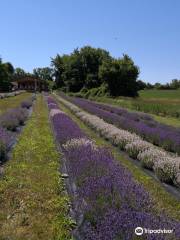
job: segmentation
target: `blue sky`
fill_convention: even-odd
[[[77,0],[0,0],[0,55],[4,61],[11,61],[15,67],[21,67],[28,71],[32,71],[32,68],[48,66],[50,63],[50,57],[54,56],[58,53],[62,54],[72,52],[74,48],[86,45],[90,45],[107,49],[114,57],[121,57],[123,53],[129,54],[140,68],[141,73],[139,78],[143,79],[144,81],[153,83],[158,81],[164,83],[169,81],[174,78],[180,78],[180,0]]]

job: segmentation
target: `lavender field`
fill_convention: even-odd
[[[0,240],[180,240],[180,53],[180,30],[180,1],[108,0],[75,1],[71,0],[31,0],[27,1],[15,0],[13,1],[0,1],[0,140]]]
[[[0,195],[1,199],[0,212],[0,238],[25,239],[29,235],[31,239],[94,240],[114,240],[119,239],[136,240],[138,236],[138,229],[143,232],[141,239],[173,240],[180,239],[180,220],[179,216],[180,198],[180,168],[179,145],[179,129],[158,123],[148,114],[137,112],[129,112],[128,110],[77,98],[71,98],[64,95],[44,93],[35,95],[29,95],[14,108],[9,108],[0,115]],[[150,128],[155,129],[150,136]],[[34,218],[34,212],[38,214],[38,218]],[[140,163],[138,166],[134,161]]]

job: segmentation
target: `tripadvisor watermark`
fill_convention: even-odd
[[[169,234],[173,233],[173,230],[171,229],[152,229],[146,228],[139,227],[135,228],[135,234],[139,236],[140,236],[144,234]]]

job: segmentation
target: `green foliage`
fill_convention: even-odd
[[[47,81],[45,80],[49,81],[52,81],[53,79],[53,69],[48,67],[43,67],[45,68],[37,68],[33,69],[33,72],[34,76],[38,78]]]
[[[65,60],[64,58],[64,62],[62,58],[58,53],[57,56],[53,59],[52,57],[51,64],[54,68],[53,73],[53,75],[55,78],[56,87],[60,88],[64,87],[65,83],[64,85],[63,74],[65,69],[64,64],[65,66]]]
[[[10,90],[12,78],[14,72],[14,68],[11,63],[7,62],[8,63],[3,63],[1,59],[0,60],[0,91],[4,91],[2,92],[8,91]]]
[[[66,90],[70,92],[78,92],[84,87],[89,89],[100,86],[102,82],[98,76],[99,67],[102,63],[104,61],[111,58],[108,52],[102,49],[98,48],[93,48],[89,46],[86,46],[80,49],[76,49],[69,55],[62,55],[64,56],[57,55],[52,61],[52,65],[54,68],[54,74],[57,88],[65,87]]]
[[[109,96],[108,89],[108,88],[107,84],[103,83],[100,87],[94,88],[89,89],[85,87],[82,88],[80,92],[74,93],[72,92],[68,92],[69,97],[70,96],[73,96],[83,98],[87,98],[91,99],[92,97],[92,99],[98,97],[102,97]],[[62,92],[62,89],[61,90]]]
[[[140,91],[138,90],[142,90],[146,88],[147,88],[147,84],[141,80],[138,80],[137,83],[137,90]]]
[[[18,67],[19,68],[16,68],[14,72],[14,76],[15,78],[24,77],[26,74],[26,72],[22,69]]]
[[[134,65],[134,63],[130,57],[124,54],[123,58],[119,59],[113,59],[112,61],[108,61],[103,63],[99,70],[99,75],[101,79],[105,81],[108,85],[109,91],[110,91],[110,95],[115,96],[130,96],[134,97],[137,96],[137,89],[138,91],[137,84],[136,79],[137,79],[139,72],[139,71],[138,67]]]
[[[87,95],[93,95],[98,92],[101,96],[103,92],[96,90],[93,88],[99,88],[102,84],[106,84],[108,91],[112,96],[117,96],[121,95],[126,96],[137,96],[138,85],[136,81],[139,73],[138,67],[134,65],[134,63],[131,58],[126,55],[123,56],[123,58],[117,59],[112,58],[106,50],[98,48],[93,48],[89,46],[86,46],[80,49],[75,49],[72,54],[63,56],[57,55],[52,61],[52,66],[54,67],[55,79],[57,88],[65,87],[67,92],[78,92],[80,91],[79,95],[81,95],[81,89],[85,88],[88,89],[93,89],[95,90],[90,91]]]
[[[173,89],[180,89],[180,80],[176,79],[173,79],[171,83],[170,82],[170,87]]]

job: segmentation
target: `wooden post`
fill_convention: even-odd
[[[37,79],[35,79],[35,92],[36,94],[37,86]]]

